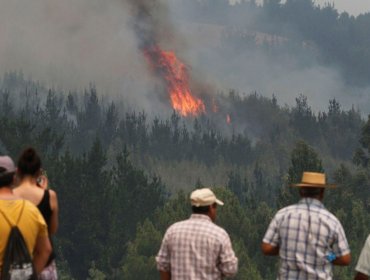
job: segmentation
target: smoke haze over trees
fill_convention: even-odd
[[[191,78],[211,87],[206,93],[225,92],[232,88],[248,94],[255,91],[265,96],[277,95],[282,103],[294,105],[294,97],[301,93],[310,98],[314,111],[326,109],[321,105],[336,97],[346,109],[357,105],[367,115],[369,106],[367,74],[369,70],[368,37],[369,14],[352,17],[345,13],[340,14],[331,6],[315,7],[310,0],[292,0],[280,5],[278,0],[265,1],[263,8],[247,1],[231,6],[226,0],[211,1],[207,0],[140,1],[118,0],[103,4],[95,0],[65,1],[53,4],[44,0],[38,0],[34,2],[2,0],[0,15],[1,31],[0,62],[2,66],[2,73],[22,70],[25,76],[54,87],[63,87],[79,91],[91,82],[100,90],[111,96],[124,95],[135,106],[156,112],[167,108],[153,91],[156,86],[156,79],[149,70],[140,48],[143,41],[143,29],[165,50],[174,50],[191,69]]]
[[[275,279],[276,260],[261,256],[259,244],[269,221],[276,209],[297,200],[297,195],[288,185],[298,179],[302,170],[325,170],[330,180],[338,184],[339,188],[326,194],[325,203],[342,221],[351,245],[353,257],[357,258],[370,227],[368,213],[370,180],[369,175],[369,120],[363,120],[360,113],[352,108],[346,111],[336,99],[330,100],[325,111],[314,113],[306,96],[296,96],[294,107],[280,106],[277,97],[267,98],[254,93],[244,97],[232,91],[227,95],[217,95],[219,104],[227,104],[233,114],[231,124],[222,124],[218,115],[203,115],[198,118],[184,118],[173,112],[170,117],[149,119],[145,111],[137,112],[102,96],[92,87],[82,93],[64,92],[46,88],[12,71],[0,80],[0,154],[9,154],[15,159],[24,146],[32,145],[40,151],[52,186],[58,193],[61,207],[60,228],[55,240],[58,256],[58,268],[62,279],[150,279],[158,277],[154,261],[163,234],[168,225],[191,214],[187,195],[196,187],[206,186],[216,188],[217,193],[225,202],[225,207],[220,208],[218,222],[230,232],[240,263],[240,271],[236,279]],[[353,279],[353,264],[350,268],[336,270],[336,279]]]

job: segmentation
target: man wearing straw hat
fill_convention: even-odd
[[[224,229],[214,224],[216,217],[216,210],[218,205],[222,206],[224,203],[218,199],[209,188],[204,188],[193,191],[190,197],[193,213],[189,219],[178,222],[169,227],[164,236],[160,250],[156,257],[157,265],[162,280],[197,279],[217,280],[233,276],[237,273],[238,267],[238,260],[233,250],[229,236]]]
[[[262,250],[265,255],[279,255],[280,259],[280,267],[277,279],[323,279],[328,280],[332,279],[332,265],[339,265],[344,266],[349,264],[351,259],[349,246],[342,226],[338,219],[324,207],[322,201],[325,189],[335,187],[326,183],[325,174],[313,172],[303,172],[302,182],[291,186],[298,187],[301,199],[298,203],[279,210],[272,220],[263,239],[262,246]]]

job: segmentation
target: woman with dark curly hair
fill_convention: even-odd
[[[49,236],[51,236],[56,233],[58,226],[58,201],[56,192],[48,188],[48,179],[43,173],[41,159],[34,149],[30,147],[24,150],[18,160],[17,173],[19,183],[13,191],[15,195],[16,195],[30,201],[37,206],[44,218],[48,226]],[[53,250],[51,254],[46,266],[42,272],[39,279],[57,280],[57,273],[55,261],[55,254]]]

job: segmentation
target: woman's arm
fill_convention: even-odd
[[[52,212],[49,230],[50,234],[54,234],[57,232],[58,226],[58,211],[59,213],[58,204],[58,200],[56,192],[52,190],[49,190],[50,198],[50,205]]]
[[[47,262],[49,257],[52,250],[52,248],[48,237],[47,235],[45,236],[40,236],[37,238],[34,250],[33,259],[33,263],[35,267],[37,274],[40,274]]]

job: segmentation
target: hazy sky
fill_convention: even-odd
[[[326,3],[334,3],[335,8],[340,12],[346,11],[347,12],[352,15],[357,16],[358,14],[370,12],[370,1],[368,0],[315,0],[315,3],[322,5]]]
[[[322,6],[326,3],[334,3],[335,8],[337,9],[339,13],[345,11],[349,13],[351,15],[357,16],[358,14],[370,12],[370,1],[368,0],[314,0],[314,2],[318,5]],[[240,2],[240,0],[229,0],[232,4],[236,2]],[[260,3],[264,2],[262,1],[264,0],[258,0],[255,2]],[[284,2],[284,0],[281,1]]]

